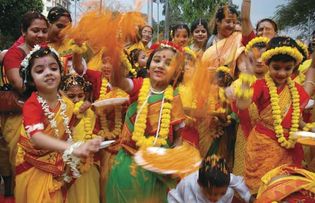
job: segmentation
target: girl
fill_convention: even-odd
[[[240,84],[234,87],[234,90],[228,89],[227,94],[236,99],[236,106],[240,109],[248,108],[253,101],[256,105],[261,119],[256,123],[249,135],[247,142],[245,153],[245,180],[252,193],[256,193],[260,183],[260,179],[265,173],[278,166],[285,164],[300,166],[303,158],[303,151],[301,145],[296,143],[296,140],[292,137],[292,133],[298,130],[302,110],[308,102],[309,97],[302,87],[290,79],[290,77],[296,65],[301,62],[303,56],[297,49],[296,41],[288,37],[275,37],[268,42],[267,51],[262,54],[262,58],[268,66],[269,73],[266,74],[265,78],[255,82],[251,89],[249,86],[254,80],[252,75],[244,74],[240,77]],[[239,91],[242,86],[243,91]]]
[[[144,51],[147,51],[149,49],[148,46],[150,42],[152,39],[154,30],[153,29],[150,25],[144,25],[143,27],[142,25],[138,31],[137,40],[139,41],[135,43],[128,46],[127,45],[127,49],[128,53],[135,49],[140,49]]]
[[[139,147],[159,146],[168,147],[180,144],[181,140],[179,134],[179,130],[183,127],[182,122],[184,118],[181,102],[177,91],[173,89],[172,82],[177,75],[182,72],[176,69],[170,65],[172,60],[178,51],[172,43],[165,42],[155,45],[156,49],[150,55],[148,61],[150,77],[145,79],[141,78],[133,79],[123,78],[121,72],[124,70],[118,69],[114,69],[112,77],[114,84],[126,91],[130,96],[131,104],[127,111],[122,134],[121,147],[115,159],[106,188],[106,202],[144,202],[149,201],[166,202],[167,178],[157,174],[136,166],[132,157]]]
[[[56,52],[50,48],[42,48],[36,45],[33,50],[26,56],[21,65],[21,76],[24,80],[26,89],[24,94],[29,97],[23,108],[23,125],[18,146],[18,150],[16,164],[16,202],[63,202],[61,188],[64,182],[70,182],[73,178],[81,176],[76,167],[80,161],[79,157],[87,157],[91,153],[97,152],[102,139],[96,138],[88,141],[84,143],[80,142],[73,143],[70,128],[70,120],[73,114],[73,103],[68,99],[59,93],[59,87],[61,78],[62,68]],[[69,165],[69,169],[65,169],[65,164]],[[81,109],[77,112],[82,113],[85,109]]]
[[[235,189],[246,202],[254,202],[254,197],[252,197],[242,177],[234,175],[228,172],[226,163],[224,159],[214,155],[210,157],[206,157],[203,161],[201,166],[199,170],[186,177],[180,181],[176,188],[171,190],[168,194],[168,203],[184,203],[188,202],[205,203],[231,203],[233,199]]]
[[[196,54],[197,55],[201,57],[206,48],[206,44],[209,36],[208,25],[207,21],[203,19],[198,19],[191,24],[191,30],[193,41],[189,48],[195,52]]]
[[[67,194],[67,202],[71,203],[78,202],[100,202],[99,195],[100,195],[99,190],[99,181],[100,175],[97,167],[94,163],[93,155],[85,160],[80,167],[80,171],[83,173],[81,177],[76,180],[70,188]],[[84,79],[84,78],[77,75],[70,75],[63,77],[61,89],[64,91],[68,98],[70,98],[76,106],[77,109],[82,105],[84,101],[88,100],[91,89],[91,84]],[[82,114],[77,115],[78,117],[82,117],[79,123],[74,127],[73,132],[73,139],[75,142],[80,141],[86,141],[91,139],[97,136],[93,132],[96,119],[94,112],[89,108]]]
[[[180,46],[183,48],[188,45],[190,35],[190,31],[187,25],[185,24],[178,24],[174,26],[171,29],[170,33],[170,37],[171,41]]]
[[[126,64],[129,68],[129,77],[133,78],[136,77],[143,77],[143,78],[147,76],[147,68],[146,70],[147,57],[146,53],[143,50],[139,49],[135,49],[131,51],[128,57],[128,64]],[[131,64],[131,68],[130,66]]]

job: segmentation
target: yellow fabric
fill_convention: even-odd
[[[237,135],[235,145],[235,153],[234,155],[235,159],[233,169],[233,174],[236,175],[240,176],[244,176],[245,160],[245,155],[246,143],[246,139],[241,128],[239,126],[237,133]]]
[[[98,203],[100,202],[99,193],[100,195],[99,181],[100,175],[98,170],[96,166],[92,165],[88,171],[84,173],[76,180],[75,181],[73,185],[72,184],[69,190],[68,190],[66,203]]]
[[[88,159],[81,169],[82,174],[71,186],[67,194],[67,203],[76,203],[95,202],[99,202],[100,190],[100,174],[98,170],[96,165],[95,165]],[[76,141],[83,141],[88,140],[85,133],[85,123],[88,119],[91,123],[91,131],[93,131],[95,124],[96,120],[96,116],[94,112],[89,108],[85,113],[83,117],[78,124],[74,127],[73,132],[73,139],[76,143]]]
[[[294,192],[301,190],[307,190],[315,194],[315,173],[310,172],[306,170],[289,166],[287,165],[283,165],[272,170],[265,174],[261,179],[262,183],[259,189],[257,197],[258,202],[266,202],[267,199],[273,200],[277,200],[277,201],[281,200]]]
[[[272,169],[277,166],[285,164],[293,164],[292,158],[289,154],[288,150],[280,146],[278,142],[265,135],[258,132],[254,129],[250,134],[247,140],[246,148],[245,153],[245,181],[252,193],[257,193],[260,183],[260,179],[264,174]]]
[[[17,203],[62,203],[63,199],[62,194],[60,189],[62,185],[59,181],[56,181],[53,177],[51,173],[47,173],[34,167],[16,176],[15,201]]]
[[[15,165],[16,156],[17,150],[17,143],[19,139],[20,134],[22,125],[22,115],[10,115],[4,116],[5,115],[1,116],[1,132],[6,142],[9,149],[9,160],[12,167],[13,172],[14,171]]]
[[[127,49],[129,55],[131,51],[135,49],[140,49],[146,51],[147,49],[143,44],[141,41],[137,42],[137,43],[130,45]]]
[[[244,46],[242,46],[241,40],[242,36],[240,33],[234,32],[233,34],[228,37],[221,40],[216,43],[214,41],[214,44],[205,51],[202,57],[202,61],[206,62],[208,66],[209,67],[216,68],[220,66],[227,65],[231,70],[231,74],[234,75],[235,68],[236,64],[236,60],[239,56],[244,50]]]
[[[93,56],[89,61],[87,65],[88,69],[100,71],[102,71],[103,62],[102,61],[102,57],[104,52],[104,48],[101,48],[103,49],[99,49],[101,50],[99,51],[94,55]]]

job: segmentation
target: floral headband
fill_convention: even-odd
[[[42,48],[40,45],[35,45],[31,51],[29,53],[22,61],[20,65],[21,65],[21,71],[25,73],[26,72],[29,65],[30,60],[32,57],[32,56],[34,53]],[[53,52],[59,59],[59,55],[57,51],[53,48],[48,46],[48,47],[52,53]],[[28,82],[26,80],[26,76],[24,79],[24,83]]]
[[[300,40],[296,40],[296,44],[297,43],[300,48],[301,46],[301,48],[303,51],[305,56],[307,57],[309,54],[308,48],[306,44],[305,44],[301,41]]]
[[[255,44],[262,43],[267,45],[270,40],[269,38],[263,37],[256,37],[250,41],[246,46],[245,51],[245,53],[248,53],[252,48]]]
[[[298,64],[302,62],[303,58],[303,55],[299,52],[297,48],[289,46],[279,46],[281,47],[276,47],[268,50],[263,53],[262,56],[262,60],[266,62],[272,58],[274,56],[283,54],[284,55],[288,55],[294,58]]]

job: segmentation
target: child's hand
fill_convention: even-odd
[[[98,151],[99,151],[100,145],[102,141],[102,138],[100,137],[96,137],[96,138],[89,140],[83,144],[79,147],[75,149],[74,148],[73,154],[78,157],[82,157],[85,158],[89,156],[91,154],[89,153],[94,153]]]
[[[90,108],[92,104],[90,103],[92,102],[86,101],[80,106],[79,111],[79,113],[83,113],[88,109]]]

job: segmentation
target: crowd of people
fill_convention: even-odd
[[[113,203],[136,202],[168,202],[172,203],[205,202],[315,202],[315,136],[314,103],[315,69],[315,32],[308,44],[287,36],[279,36],[276,22],[268,18],[260,20],[255,29],[250,20],[251,0],[243,0],[240,15],[234,7],[227,5],[219,6],[213,19],[197,19],[189,26],[183,23],[171,26],[169,39],[152,43],[154,31],[137,12],[119,13],[107,10],[85,13],[77,25],[72,25],[71,13],[62,7],[52,7],[47,17],[35,11],[29,11],[23,16],[21,24],[21,37],[7,50],[1,52],[2,78],[0,116],[1,120],[0,165],[0,174],[3,184],[3,193],[0,202],[34,203],[91,202]],[[198,151],[202,159],[198,170],[192,173],[179,176],[175,172],[171,175],[149,170],[137,164],[134,157],[137,152],[154,146],[167,149],[181,147],[185,142]],[[299,137],[298,131],[309,131],[309,137]],[[103,148],[103,141],[114,141],[110,146]],[[176,155],[177,159],[185,160],[190,158]],[[126,98],[126,102],[118,102]]]

